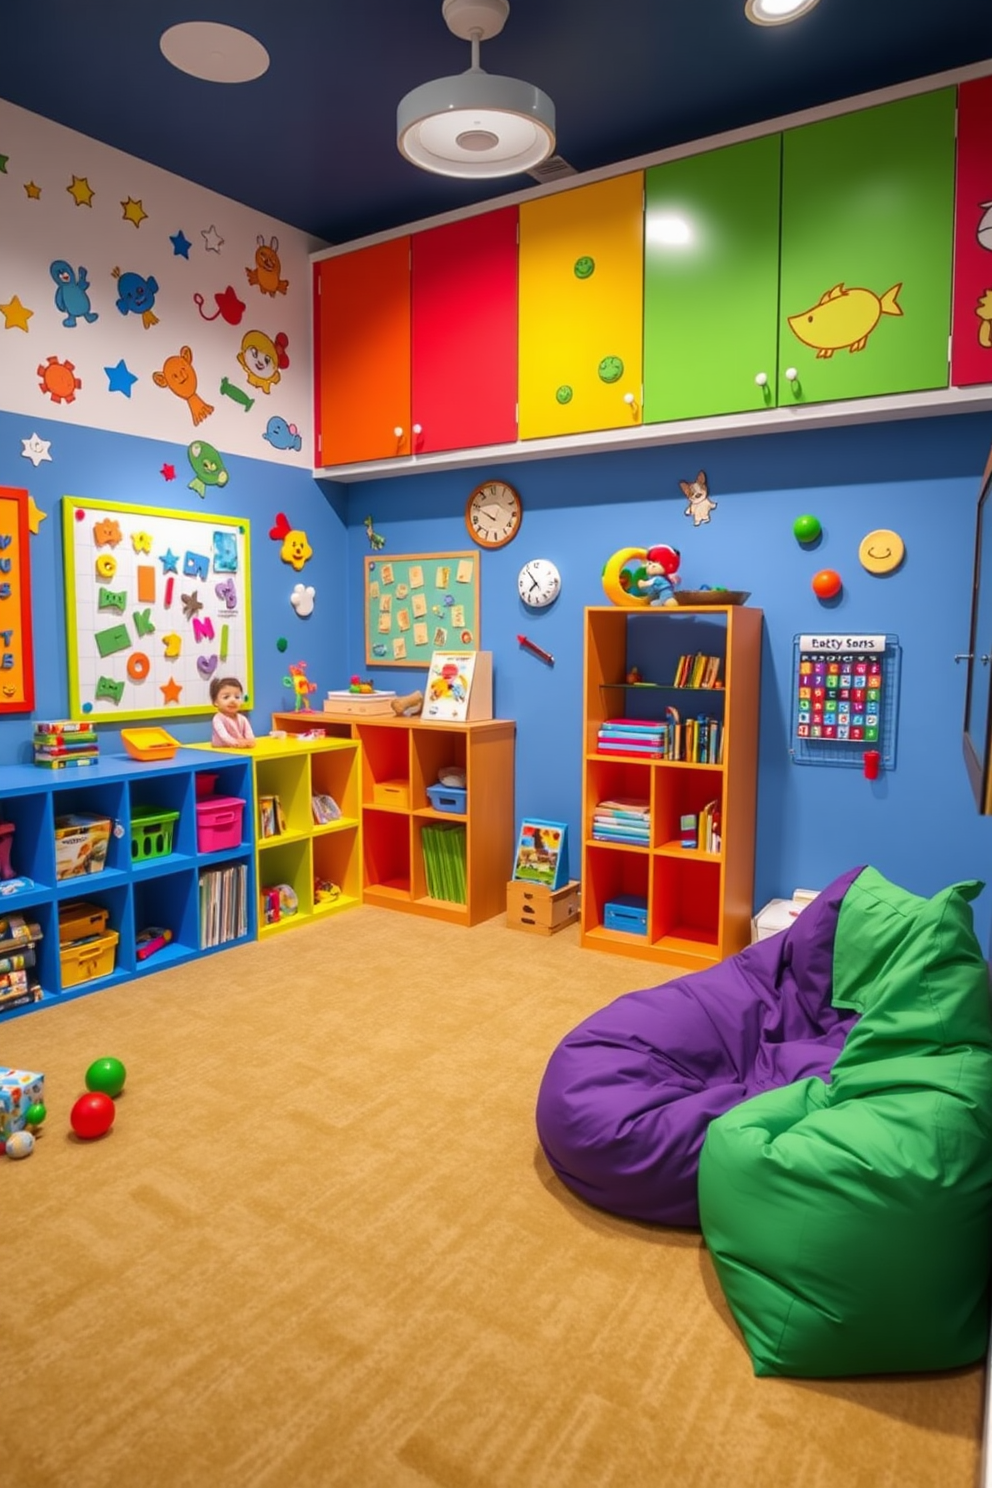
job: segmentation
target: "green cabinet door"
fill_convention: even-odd
[[[644,420],[656,422],[762,409],[773,405],[776,385],[781,135],[775,134],[652,167],[646,170]]]
[[[783,135],[783,163],[778,403],[784,405],[881,395],[947,386],[950,318],[955,140],[955,90],[947,88],[789,130]]]

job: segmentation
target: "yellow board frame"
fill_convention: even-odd
[[[212,675],[236,675],[243,686],[246,707],[251,705],[253,683],[250,566],[250,523],[245,519],[65,496],[62,502],[70,718],[95,723],[211,714],[209,686]],[[205,540],[204,526],[213,527],[213,535]],[[235,567],[228,568],[232,545]]]

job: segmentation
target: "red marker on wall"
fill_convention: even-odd
[[[171,607],[173,592],[174,579],[171,575],[166,579],[165,598],[164,603],[166,608]]]
[[[520,645],[543,661],[552,666],[554,665],[554,656],[522,634],[517,634],[517,640]]]

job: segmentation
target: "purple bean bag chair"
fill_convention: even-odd
[[[784,932],[751,946],[711,968],[620,997],[570,1032],[551,1055],[536,1102],[538,1135],[549,1162],[564,1184],[592,1205],[626,1217],[666,1225],[698,1226],[697,1178],[700,1153],[710,1122],[753,1096],[815,1075],[826,1081],[859,1012],[832,1006],[834,938],[840,905],[860,866],[837,878]]]

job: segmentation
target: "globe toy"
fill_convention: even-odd
[[[825,569],[820,571],[813,577],[811,584],[814,592],[819,598],[824,600],[834,598],[840,591],[842,587],[842,581],[840,575],[832,569]]]
[[[804,544],[811,544],[820,538],[822,531],[822,527],[818,518],[811,514],[804,514],[796,518],[793,527],[793,533],[797,541]]]
[[[116,1108],[110,1096],[101,1092],[95,1092],[79,1097],[70,1111],[70,1123],[75,1135],[84,1140],[94,1140],[106,1134],[113,1125],[116,1113]]]
[[[113,1057],[104,1057],[93,1062],[86,1071],[85,1082],[87,1089],[92,1092],[100,1092],[115,1099],[123,1090],[126,1079],[126,1069],[121,1061]]]
[[[21,1130],[10,1135],[6,1140],[6,1155],[12,1159],[22,1159],[31,1155],[35,1144],[35,1139],[31,1133],[25,1130]]]

